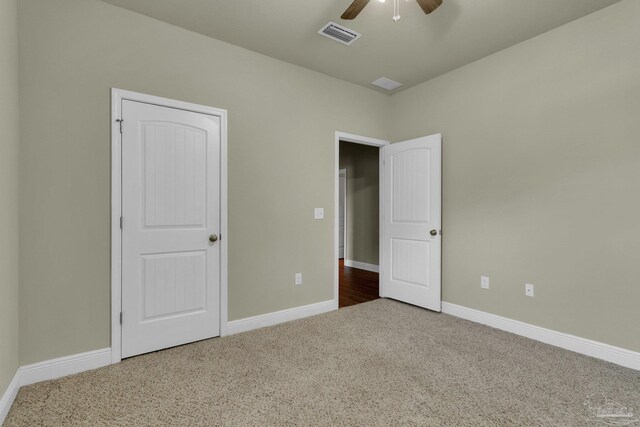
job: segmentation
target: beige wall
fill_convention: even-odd
[[[346,214],[346,250],[345,259],[371,264],[378,265],[379,251],[379,148],[360,144],[340,142],[340,169],[347,169]]]
[[[109,88],[116,87],[229,109],[229,277],[230,319],[235,319],[332,299],[333,221],[313,221],[314,206],[333,212],[334,130],[401,140],[442,131],[444,135],[444,189],[443,292],[444,300],[639,351],[640,337],[631,326],[639,323],[640,185],[640,1],[628,0],[389,98],[384,95],[260,55],[92,0],[21,0],[19,13],[21,145],[20,248],[20,362],[24,364],[109,346],[109,183],[110,179]],[[9,269],[2,269],[2,301],[15,301],[15,223],[17,136],[2,143],[2,175],[0,204],[9,206],[0,222],[9,236],[0,247]],[[1,312],[0,337],[15,340],[15,303]],[[0,87],[16,78],[11,61],[1,61]],[[536,284],[536,298],[524,298],[524,282]],[[491,276],[491,290],[479,290],[479,275]],[[301,270],[306,284],[295,288],[292,275]],[[0,119],[15,123],[11,107]],[[15,366],[16,351],[9,352],[7,366]],[[3,101],[16,105],[15,92]],[[2,22],[2,31],[11,31],[11,23]],[[6,382],[3,362],[0,372]]]
[[[95,0],[24,0],[20,2],[21,101],[22,125],[21,258],[21,364],[109,346],[110,286],[110,87],[115,87],[227,109],[229,113],[229,314],[231,320],[333,299],[333,222],[313,220],[314,206],[333,212],[334,131],[386,137],[385,120],[388,98],[382,94],[174,27]],[[294,272],[304,273],[304,286],[294,287]]]
[[[0,137],[0,397],[15,374],[18,364],[18,239],[18,162],[19,148],[18,137],[19,133],[18,106],[18,59],[17,0],[0,0],[0,129],[2,133]]]
[[[626,0],[608,8],[391,97],[395,141],[441,132],[444,138],[443,263],[443,300],[618,346],[640,351],[640,262],[640,43],[640,0]],[[524,282],[534,283],[536,298],[524,297]],[[491,290],[480,290],[480,275],[490,275]]]

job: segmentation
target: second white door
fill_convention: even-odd
[[[389,145],[382,148],[382,181],[381,258],[381,296],[395,299],[436,311],[441,311],[441,134],[430,136]]]
[[[122,102],[123,127],[122,146],[122,204],[123,220],[122,245],[122,357],[127,357],[220,335],[220,246],[218,240],[220,221],[220,152],[221,126],[219,117],[127,100]]]

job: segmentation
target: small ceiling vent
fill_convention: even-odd
[[[357,39],[361,37],[361,34],[356,32],[355,31],[337,24],[335,22],[329,21],[318,33],[323,35],[333,40],[346,45],[350,45],[356,41]]]
[[[379,87],[390,91],[402,86],[402,84],[387,78],[383,77],[380,78],[372,82],[372,84]]]

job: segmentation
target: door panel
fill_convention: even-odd
[[[124,122],[122,144],[123,183],[122,284],[122,356],[127,357],[219,335],[220,323],[219,317],[220,255],[219,244],[209,241],[210,234],[219,234],[220,218],[220,119],[214,116],[131,101],[123,101],[122,108]]]
[[[441,135],[434,135],[389,145],[382,149],[383,163],[383,175],[381,253],[381,296],[396,299],[436,311],[441,311],[441,282],[440,273],[441,251]]]
[[[206,156],[206,133],[202,130],[173,124],[151,123],[143,123],[142,127],[144,170],[144,189],[143,197],[145,208],[145,227],[206,226]]]
[[[430,242],[422,241],[392,238],[391,255],[392,264],[391,269],[391,279],[395,282],[416,286],[429,287],[428,263],[423,261],[430,259]]]
[[[392,155],[391,174],[393,186],[391,194],[393,210],[392,219],[394,223],[419,223],[428,224],[430,220],[430,181],[429,172],[431,160],[431,154],[429,149],[412,149]]]
[[[145,309],[141,321],[164,319],[172,315],[190,313],[206,310],[206,251],[194,251],[193,252],[150,255],[142,255],[143,263],[142,277],[143,283],[142,305]]]

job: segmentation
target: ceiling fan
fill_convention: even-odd
[[[351,20],[357,17],[358,15],[364,8],[369,2],[371,0],[354,0],[352,3],[342,15],[341,18],[345,20]],[[443,2],[443,0],[416,0],[424,12],[425,14],[429,14],[438,8]]]

